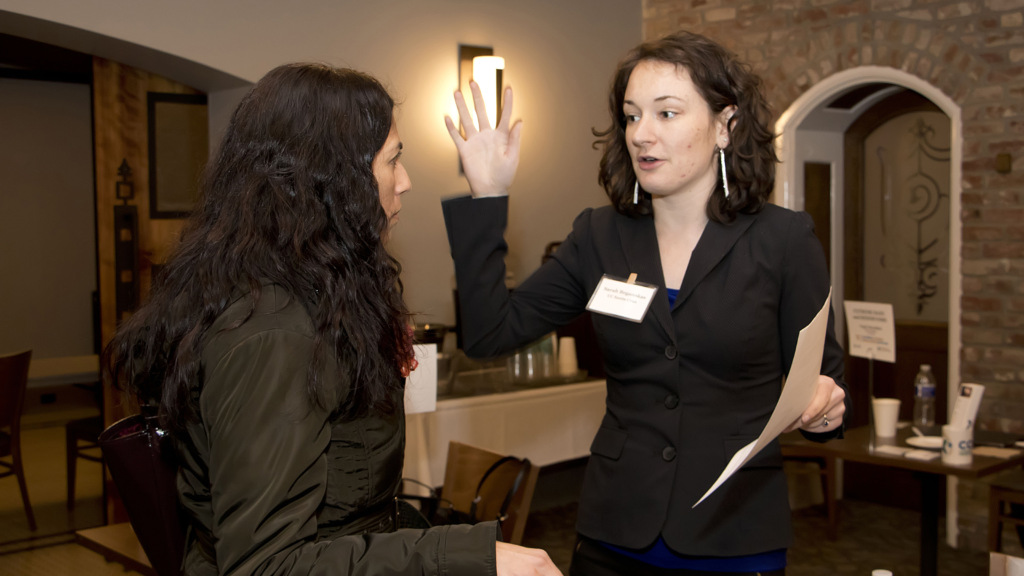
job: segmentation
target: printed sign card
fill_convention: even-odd
[[[852,356],[872,359],[893,363],[896,359],[896,350],[893,307],[888,303],[877,303],[846,300],[844,304],[849,339],[847,352]]]

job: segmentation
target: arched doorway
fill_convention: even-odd
[[[948,332],[946,337],[947,355],[947,394],[952,397],[960,383],[961,318],[960,305],[962,279],[961,272],[961,168],[963,152],[961,109],[950,97],[918,77],[893,68],[865,66],[839,72],[811,87],[782,114],[776,124],[777,144],[782,162],[777,180],[774,201],[790,209],[799,210],[821,208],[807,202],[805,178],[814,178],[811,172],[805,173],[806,148],[813,147],[816,154],[824,154],[829,169],[823,175],[830,202],[827,210],[829,230],[823,241],[829,256],[838,337],[845,342],[842,301],[863,298],[862,294],[847,294],[849,267],[844,265],[849,256],[845,207],[847,182],[844,173],[843,134],[853,121],[871,106],[898,91],[908,89],[920,94],[949,118],[950,142],[949,150],[948,231]],[[858,90],[868,91],[851,110],[849,121],[839,129],[815,131],[801,134],[801,127],[828,103],[841,96]],[[956,479],[950,478],[947,484],[947,542],[955,548],[957,540],[957,511]],[[855,258],[861,257],[858,249]]]

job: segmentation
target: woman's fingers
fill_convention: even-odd
[[[502,113],[497,128],[498,130],[508,132],[511,120],[513,104],[513,92],[511,87],[505,87],[504,92]]]
[[[474,102],[475,109],[480,131],[483,131],[491,128],[485,104],[480,87],[475,81],[471,81],[470,86]]]
[[[457,90],[454,94],[456,104],[459,114],[460,123],[467,139],[478,132],[470,114],[464,97],[460,90]]]
[[[454,122],[450,116],[446,115],[445,118],[445,123],[449,133],[458,151],[461,150],[464,140],[455,125]]]
[[[508,154],[517,166],[518,163],[522,130],[522,122],[518,120],[513,127],[509,135],[508,146]]]
[[[832,378],[820,374],[814,395],[811,401],[799,419],[788,427],[784,432],[789,432],[800,428],[814,432],[823,432],[832,430],[841,425],[845,411],[845,393],[842,388],[837,385]],[[824,425],[826,415],[829,422],[828,426]]]
[[[831,378],[820,376],[815,391],[810,403],[805,410],[800,419],[805,426],[819,419],[824,414],[828,407],[829,400],[831,396],[831,388],[822,379],[827,378],[828,382],[832,382]]]

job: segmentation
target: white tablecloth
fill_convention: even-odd
[[[100,381],[99,355],[88,355],[84,356],[63,357],[39,359],[31,359],[27,387],[34,388],[75,384],[90,384]]]
[[[449,441],[453,440],[504,454],[528,458],[535,464],[542,466],[589,455],[589,449],[605,411],[606,385],[603,380],[522,391],[437,401],[437,412],[407,415],[407,436],[404,477],[413,478],[432,486],[440,486],[443,482]]]

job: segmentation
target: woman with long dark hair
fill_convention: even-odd
[[[256,84],[237,108],[204,178],[201,197],[147,303],[125,321],[104,353],[104,372],[146,406],[157,406],[162,424],[173,432],[181,462],[178,483],[180,500],[191,522],[183,572],[187,574],[558,574],[543,552],[497,543],[495,523],[395,531],[395,497],[400,487],[404,448],[403,378],[413,366],[409,314],[403,301],[398,262],[387,251],[385,242],[411,184],[402,162],[393,100],[376,79],[355,71],[314,64],[291,64],[274,69]]]
[[[471,356],[490,356],[508,352],[579,317],[606,277],[658,287],[645,314],[592,314],[607,373],[607,411],[592,446],[579,506],[578,539],[571,574],[783,574],[792,537],[785,475],[778,443],[772,442],[699,506],[693,506],[712,485],[734,453],[759,436],[774,409],[794,356],[798,333],[820,310],[829,294],[829,274],[809,216],[769,204],[776,164],[770,115],[758,78],[724,48],[703,36],[682,32],[635,47],[617,67],[609,96],[611,127],[595,133],[603,150],[599,178],[612,206],[584,210],[553,257],[509,295],[503,284],[508,193],[519,159],[520,126],[510,126],[512,92],[507,89],[501,122],[494,130],[487,124],[478,87],[473,87],[480,129],[473,128],[462,94],[455,94],[466,137],[446,118],[473,195],[443,203],[461,302],[464,341]],[[834,337],[832,310],[816,393],[799,420],[790,427],[819,442],[840,435],[849,400],[843,380],[843,352]]]

